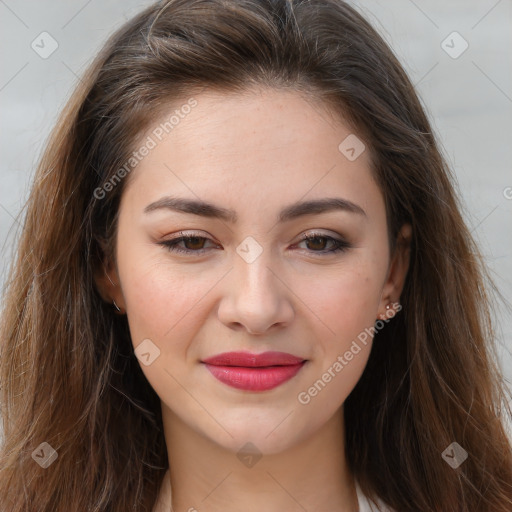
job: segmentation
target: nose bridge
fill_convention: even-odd
[[[219,310],[220,320],[227,324],[241,324],[252,333],[263,332],[276,323],[285,323],[289,321],[293,312],[286,289],[276,276],[277,272],[273,268],[276,264],[272,257],[272,252],[270,248],[264,247],[253,239],[245,239],[237,248],[237,252],[235,256],[227,293]]]
[[[251,237],[247,237],[237,248],[237,256],[234,263],[234,273],[239,294],[252,298],[256,300],[260,300],[262,295],[271,295],[275,297],[276,290],[275,276],[271,269],[273,264],[272,257],[272,252],[270,247],[264,247]],[[271,296],[266,298],[271,300]]]

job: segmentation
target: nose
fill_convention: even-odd
[[[294,311],[291,299],[293,294],[278,271],[272,269],[272,262],[266,254],[270,251],[265,251],[253,262],[249,263],[236,255],[233,269],[229,274],[224,284],[223,294],[218,311],[219,320],[231,329],[240,330],[246,329],[249,334],[258,335],[266,334],[272,329],[289,325],[294,317]]]

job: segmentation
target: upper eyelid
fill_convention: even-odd
[[[180,230],[179,232],[172,237],[165,240],[174,240],[182,238],[195,238],[193,237],[201,238],[205,238],[214,241],[214,239],[210,236],[201,231],[194,231]]]
[[[183,238],[203,238],[207,239],[216,243],[215,239],[201,231],[194,231],[180,230],[176,235],[165,240],[169,241],[176,240]],[[342,241],[347,241],[344,236],[336,233],[325,233],[317,229],[313,228],[304,232],[299,235],[301,241],[305,238],[316,236],[330,238],[334,238],[341,237]]]

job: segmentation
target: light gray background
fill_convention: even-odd
[[[415,84],[457,177],[459,189],[466,208],[464,215],[482,249],[497,285],[508,301],[512,302],[512,190],[512,144],[510,127],[512,110],[512,0],[369,0],[353,2],[371,21],[394,49]],[[44,0],[0,0],[0,50],[2,57],[0,84],[0,107],[2,114],[2,126],[0,172],[0,284],[4,283],[18,224],[15,219],[27,195],[38,158],[50,130],[82,71],[111,33],[133,14],[152,2],[132,0]],[[512,381],[512,312],[501,306],[496,310],[500,356],[508,381]],[[46,59],[41,58],[30,45],[44,30],[58,42],[58,49]],[[456,30],[470,46],[457,58],[453,58],[444,51],[440,43]],[[446,41],[456,51],[461,48],[462,41],[452,37]]]

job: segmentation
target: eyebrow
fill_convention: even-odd
[[[145,207],[144,213],[149,213],[161,209],[165,209],[187,214],[191,214],[210,218],[219,219],[233,223],[237,222],[237,213],[233,210],[224,208],[205,201],[165,196]],[[360,215],[367,217],[366,212],[358,205],[348,200],[340,198],[325,198],[294,203],[282,209],[278,216],[278,222],[284,222],[292,220],[305,215],[318,214],[339,210]]]

